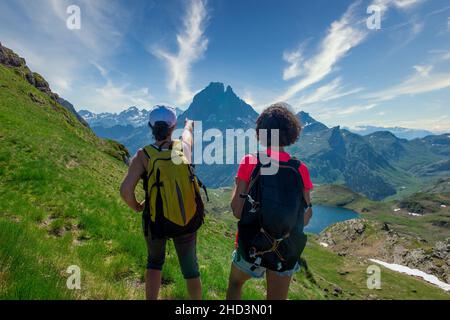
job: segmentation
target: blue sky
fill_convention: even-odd
[[[95,0],[1,0],[0,5],[0,41],[26,58],[32,69],[43,74],[55,91],[73,103],[77,109],[116,112],[133,105],[148,109],[162,103],[186,109],[195,94],[213,80],[232,85],[236,93],[260,111],[269,104],[278,101],[287,101],[298,111],[303,109],[328,125],[356,126],[361,125],[400,126],[450,132],[450,3],[446,0],[317,0],[313,1],[289,0],[177,0],[161,1],[139,0],[127,1]],[[66,25],[67,7],[74,4],[81,8],[81,30],[69,30]],[[367,29],[367,7],[377,5],[381,10],[381,30]]]

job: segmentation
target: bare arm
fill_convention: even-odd
[[[313,212],[312,208],[307,208],[304,215],[304,226],[306,227],[309,223],[312,217],[313,213]],[[308,206],[309,205],[311,204],[311,193],[309,189],[308,191],[304,191],[304,198]]]
[[[190,120],[186,119],[185,123],[185,127],[182,135],[183,149],[185,155],[189,162],[190,163],[192,163],[192,157],[193,137],[193,132],[194,122]]]
[[[192,147],[193,143],[193,134],[194,122],[191,120],[186,119],[184,131],[182,136],[182,140],[191,147]]]
[[[137,212],[143,211],[143,204],[139,203],[136,199],[135,193],[135,189],[137,185],[140,180],[142,175],[145,171],[145,167],[142,160],[144,156],[141,149],[131,161],[129,169],[127,174],[122,183],[120,190],[121,197],[130,208]]]
[[[240,197],[241,194],[243,194],[247,193],[249,184],[246,182],[240,179],[236,178],[236,183],[232,193],[232,197],[231,206],[233,213],[233,215],[238,219],[242,218],[241,217],[242,211],[244,206],[245,200]]]

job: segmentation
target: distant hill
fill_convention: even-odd
[[[407,181],[411,178],[407,173],[401,172],[391,166],[389,162],[381,155],[376,152],[366,141],[363,137],[337,127],[315,132],[304,133],[296,144],[290,148],[291,152],[301,158],[307,164],[310,169],[311,176],[316,183],[343,183],[354,191],[364,194],[370,198],[375,200],[379,200],[392,195],[396,193],[395,182],[390,179],[386,179],[385,176],[393,176],[397,179],[404,179]]]
[[[368,125],[366,126],[358,126],[350,128],[345,128],[348,130],[355,133],[362,135],[368,135],[380,131],[389,131],[397,137],[403,139],[412,140],[418,138],[423,138],[430,135],[436,134],[428,130],[418,129],[414,129],[398,127],[384,127],[372,126]]]

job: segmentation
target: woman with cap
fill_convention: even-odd
[[[202,296],[202,289],[196,251],[196,233],[192,233],[173,239],[183,275],[186,280],[188,292],[192,300],[200,300]],[[165,260],[165,251],[167,239],[157,239],[147,235],[148,258],[146,276],[146,297],[150,300],[157,300],[161,284],[162,276],[162,270]],[[156,106],[150,114],[149,124],[155,141],[153,146],[161,150],[166,150],[170,148],[173,142],[172,138],[172,134],[176,127],[177,119],[174,109],[164,106]],[[135,190],[148,165],[148,157],[144,149],[140,149],[131,161],[128,172],[122,184],[120,192],[123,199],[131,209],[137,212],[142,212],[144,209],[144,202],[141,203],[136,200]],[[186,158],[191,163],[193,139],[193,121],[186,120],[184,131],[182,135],[182,147]]]

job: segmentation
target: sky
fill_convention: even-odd
[[[121,1],[117,0],[1,0],[0,5],[0,42],[23,56],[32,70],[41,73],[49,82],[53,90],[74,104],[77,110],[86,109],[96,112],[118,112],[132,106],[148,109],[161,103],[186,110],[195,94],[215,80],[232,86],[235,92],[259,112],[274,102],[286,101],[297,111],[304,110],[325,124],[352,127],[363,125],[392,126],[427,129],[437,132],[450,132],[450,2],[446,0],[184,0],[153,1],[149,0]],[[73,4],[79,8],[79,16],[73,9]]]

